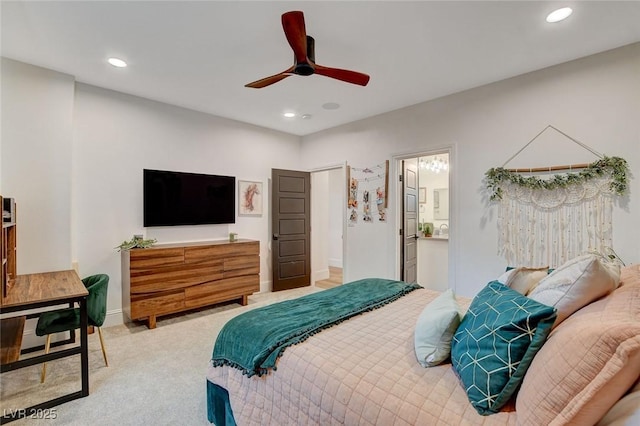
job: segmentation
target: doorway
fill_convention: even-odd
[[[312,266],[312,283],[318,287],[325,288],[331,288],[343,284],[344,268],[344,253],[346,178],[345,167],[341,165],[312,171],[311,176],[312,193],[311,202],[311,223],[312,227],[311,240]]]
[[[453,268],[450,253],[453,253],[451,242],[451,196],[452,190],[450,169],[452,147],[438,150],[408,154],[401,157],[396,157],[396,169],[399,175],[407,175],[407,167],[416,169],[417,183],[408,187],[406,181],[398,184],[397,209],[399,216],[397,222],[400,227],[398,246],[399,277],[404,280],[412,277],[407,277],[407,262],[411,262],[411,257],[415,257],[415,281],[426,288],[443,291],[451,287],[453,283],[450,272]],[[414,197],[417,189],[417,214],[411,211],[411,204],[406,201]]]

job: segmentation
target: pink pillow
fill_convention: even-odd
[[[595,424],[631,386],[640,374],[640,265],[633,265],[623,269],[621,286],[608,296],[577,311],[553,330],[545,344],[536,355],[525,376],[516,403],[519,424]]]
[[[631,391],[615,404],[597,424],[596,426],[619,426],[636,424],[640,424],[640,379]]]

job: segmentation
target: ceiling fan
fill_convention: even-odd
[[[284,71],[274,75],[246,84],[245,87],[256,88],[262,88],[278,82],[291,75],[297,74],[303,76],[318,74],[350,83],[365,86],[368,84],[370,77],[369,75],[349,70],[327,67],[315,63],[315,42],[313,37],[306,35],[304,16],[302,11],[291,11],[282,14],[282,23],[285,35],[294,53],[294,65]]]

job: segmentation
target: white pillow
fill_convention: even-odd
[[[452,339],[461,321],[461,316],[459,306],[455,298],[454,292],[450,289],[443,293],[426,306],[420,315],[416,323],[414,335],[414,343],[416,355],[419,362],[423,367],[430,367],[435,366],[445,361],[450,356]]]
[[[587,254],[573,259],[565,263],[539,282],[536,286],[527,296],[541,303],[557,308],[557,316],[554,328],[575,311],[609,293],[618,287],[620,280],[620,266],[616,263],[607,261],[604,257],[592,254]]]
[[[548,275],[548,266],[535,268],[523,267],[515,268],[505,272],[496,280],[501,283],[524,295],[526,295],[544,278]]]
[[[517,268],[511,268],[504,272],[501,276],[497,278],[497,281],[501,283],[506,285],[506,282],[515,272]]]

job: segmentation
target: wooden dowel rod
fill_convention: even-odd
[[[527,168],[523,168],[507,169],[507,171],[519,173],[528,172],[546,172],[566,170],[581,169],[586,168],[591,164],[587,163],[583,163],[579,164],[568,165],[556,166],[545,167]]]

